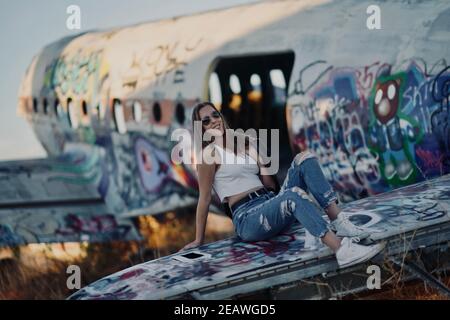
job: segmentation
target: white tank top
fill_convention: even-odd
[[[219,197],[221,202],[229,202],[226,197],[234,195],[259,187],[264,187],[258,176],[259,171],[259,167],[256,161],[248,155],[240,155],[236,156],[232,151],[226,150],[219,146],[214,144],[221,157],[221,164],[219,168],[216,172],[213,184],[213,187]]]

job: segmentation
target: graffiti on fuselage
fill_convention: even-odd
[[[393,71],[394,67],[386,63],[376,62],[370,65],[361,67],[334,67],[323,61],[317,61],[308,65],[300,71],[290,94],[292,105],[290,109],[293,144],[298,151],[309,149],[313,151],[319,156],[325,174],[336,190],[340,192],[341,200],[348,201],[387,191],[393,188],[417,182],[450,172],[449,157],[449,128],[450,114],[448,106],[450,71],[444,59],[429,67],[422,59],[412,59],[401,64],[401,70]]]
[[[160,137],[153,135],[146,135],[135,132],[130,132],[124,135],[113,132],[110,137],[100,142],[103,148],[107,150],[108,160],[105,164],[105,170],[110,178],[109,185],[114,191],[108,190],[108,197],[112,198],[116,197],[120,199],[117,203],[117,211],[125,212],[129,210],[150,207],[154,203],[163,199],[167,208],[171,207],[175,208],[179,204],[168,201],[170,197],[177,195],[181,198],[190,193],[195,194],[196,183],[191,171],[185,166],[174,164],[169,157],[170,153],[170,145]],[[120,208],[121,203],[124,207]]]
[[[57,155],[65,152],[65,145],[75,142],[92,145],[103,150],[104,158],[100,165],[103,175],[98,187],[102,196],[117,214],[134,209],[147,207],[160,198],[174,194],[183,197],[196,183],[191,169],[185,166],[172,163],[169,157],[171,149],[170,135],[174,127],[182,126],[179,122],[173,123],[172,100],[169,104],[164,91],[154,92],[154,99],[140,99],[142,120],[138,123],[133,117],[133,100],[121,100],[127,129],[125,133],[118,133],[112,102],[110,76],[108,57],[94,47],[87,46],[72,53],[63,54],[57,59],[47,65],[44,84],[41,91],[43,95],[55,96],[64,107],[61,116],[57,114],[50,127],[48,122],[49,116],[42,119],[36,117],[33,124],[36,132],[44,145],[58,145],[47,149],[51,155]],[[120,96],[126,96],[152,81],[164,79],[171,70],[180,73],[187,62],[190,54],[198,47],[202,40],[197,38],[194,42],[168,44],[130,54],[131,66],[124,60],[123,66],[126,72],[122,73],[120,67],[116,76],[120,78],[123,85],[120,90]],[[75,102],[77,111],[71,116],[78,118],[79,126],[73,129],[67,119],[69,115],[66,101],[70,98]],[[156,120],[152,114],[155,101],[160,103],[160,119]],[[80,113],[81,101],[86,102],[89,110],[85,116]],[[134,67],[139,69],[137,82],[133,84],[132,77]],[[176,197],[172,198],[167,208],[177,208]],[[176,101],[183,101],[183,97],[178,93]],[[183,106],[182,112],[187,112]],[[63,137],[56,141],[56,137]]]
[[[142,50],[134,52],[126,69],[121,74],[122,88],[125,93],[133,92],[144,85],[149,83],[157,84],[164,83],[168,80],[169,74],[173,77],[169,79],[173,84],[177,84],[185,82],[185,68],[188,64],[196,50],[198,50],[203,41],[202,37],[195,37],[186,41],[175,40],[174,42],[162,44]]]
[[[44,77],[43,90],[43,94],[53,91],[60,101],[65,101],[69,98],[82,97],[89,103],[93,103],[98,101],[93,101],[94,95],[102,92],[102,85],[109,76],[109,70],[107,62],[103,57],[103,51],[94,49],[89,47],[87,47],[62,55],[47,65]]]

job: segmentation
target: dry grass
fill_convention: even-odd
[[[449,300],[449,298],[441,293],[437,290],[428,286],[419,280],[416,280],[405,283],[400,282],[394,287],[389,289],[374,293],[366,293],[358,297],[359,299],[382,300]],[[448,277],[440,280],[448,287],[450,287],[450,277]]]
[[[78,265],[82,271],[82,286],[92,282],[102,277],[126,267],[129,262],[128,253],[136,250],[137,244],[131,242],[129,243],[118,243],[94,244],[87,246],[85,258],[75,259],[70,261],[66,260],[61,260],[48,256],[41,252],[42,258],[40,261],[45,261],[45,265],[33,265],[28,262],[23,261],[20,257],[13,257],[0,260],[0,299],[63,299],[71,293],[66,284],[67,276],[66,271],[68,266],[72,264]],[[21,251],[26,252],[28,248],[24,247]]]
[[[420,251],[413,253],[403,254],[401,258],[401,265],[397,266],[392,262],[385,259],[383,262],[383,269],[386,273],[387,277],[381,284],[382,290],[367,291],[352,297],[354,299],[387,300],[446,300],[450,299],[446,295],[417,278],[417,279],[407,281],[409,274],[403,265],[412,261],[419,262],[419,261],[415,259],[420,257]],[[438,262],[429,272],[446,286],[450,288],[450,278],[445,271],[443,272],[435,268],[439,266]],[[433,259],[441,259],[442,257]]]

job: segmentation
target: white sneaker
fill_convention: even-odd
[[[312,250],[310,251],[316,250],[321,247],[324,246],[323,244],[318,237],[315,237],[309,232],[305,229],[305,235],[304,246],[304,250]]]
[[[367,246],[360,245],[355,242],[359,242],[359,238],[346,238],[348,237],[342,239],[340,248],[337,250],[336,254],[337,262],[341,268],[360,263],[370,259],[379,253],[385,247],[385,243],[381,243],[373,245]]]
[[[364,239],[370,236],[370,233],[365,229],[355,225],[348,219],[348,217],[342,214],[337,215],[337,219],[331,222],[331,228],[335,231],[337,236],[342,237],[357,237],[361,239]]]

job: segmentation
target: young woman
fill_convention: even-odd
[[[354,225],[340,213],[340,209],[336,203],[336,195],[323,174],[316,157],[308,151],[297,154],[294,158],[279,192],[275,193],[277,183],[267,170],[253,143],[248,143],[240,149],[228,150],[225,131],[228,126],[222,114],[209,101],[197,105],[193,110],[192,121],[201,121],[202,135],[208,131],[219,137],[211,142],[200,141],[200,146],[202,161],[197,163],[199,187],[199,199],[196,214],[196,239],[187,245],[182,250],[190,249],[203,244],[205,228],[213,188],[222,202],[230,208],[236,233],[243,241],[255,241],[267,239],[281,232],[297,220],[314,236],[320,238],[322,242],[335,252],[338,263],[342,267],[358,263],[370,259],[383,249],[383,244],[365,246],[355,243],[369,235],[367,231]],[[326,213],[331,221],[330,226],[323,218],[321,207]],[[321,208],[309,197],[307,190],[312,194]],[[205,159],[205,155],[210,155],[210,159]]]

